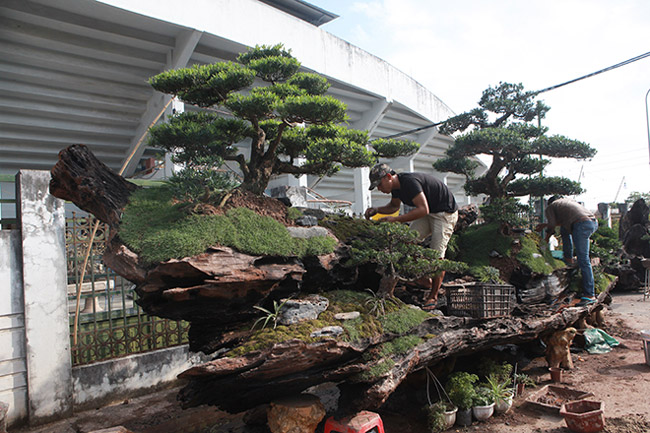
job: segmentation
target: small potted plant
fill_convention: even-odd
[[[463,426],[470,425],[472,420],[472,411],[473,399],[476,392],[473,384],[479,380],[477,375],[464,372],[456,372],[450,376],[445,388],[451,401],[458,409],[456,416],[456,424]]]
[[[522,395],[526,385],[534,387],[538,384],[531,377],[526,374],[522,373],[515,374],[516,391],[516,395],[518,396]]]
[[[490,375],[487,379],[486,387],[489,391],[495,403],[495,413],[506,413],[511,407],[513,403],[513,392],[510,387],[511,381],[509,377],[501,380],[495,375]]]
[[[479,386],[476,391],[473,398],[472,412],[475,419],[479,421],[484,421],[491,417],[494,412],[495,403],[491,393],[489,389],[482,386]]]
[[[450,403],[442,401],[438,401],[438,402],[428,405],[426,409],[427,415],[427,419],[429,428],[432,433],[439,433],[453,426],[456,420],[456,416],[457,408]]]

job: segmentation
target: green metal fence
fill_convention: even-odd
[[[108,240],[108,225],[101,223],[92,244],[83,284],[79,285],[81,270],[95,219],[91,217],[79,217],[74,213],[67,219],[66,238],[68,281],[68,288],[73,366],[187,343],[188,322],[163,319],[145,314],[135,301],[137,296],[131,283],[117,275],[109,268],[104,265],[101,259]],[[73,340],[77,292],[80,288],[80,305],[76,345]]]

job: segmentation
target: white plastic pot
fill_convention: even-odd
[[[472,407],[472,412],[475,419],[479,421],[485,421],[493,415],[494,411],[495,404],[493,403],[486,406],[476,406]]]
[[[498,414],[506,413],[512,407],[513,403],[513,399],[512,395],[504,399],[500,399],[497,401],[495,403],[494,411]]]

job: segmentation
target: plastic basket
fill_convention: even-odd
[[[513,286],[508,284],[472,283],[461,284],[445,285],[447,296],[449,314],[459,316],[469,316],[475,318],[489,318],[509,316],[514,307],[515,297],[515,290]]]

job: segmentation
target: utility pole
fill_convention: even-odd
[[[649,151],[650,149],[650,118],[648,112],[648,95],[650,92],[650,88],[646,93],[645,99],[646,111],[646,117],[647,125],[648,137]],[[649,164],[650,162],[650,153],[649,155]]]

